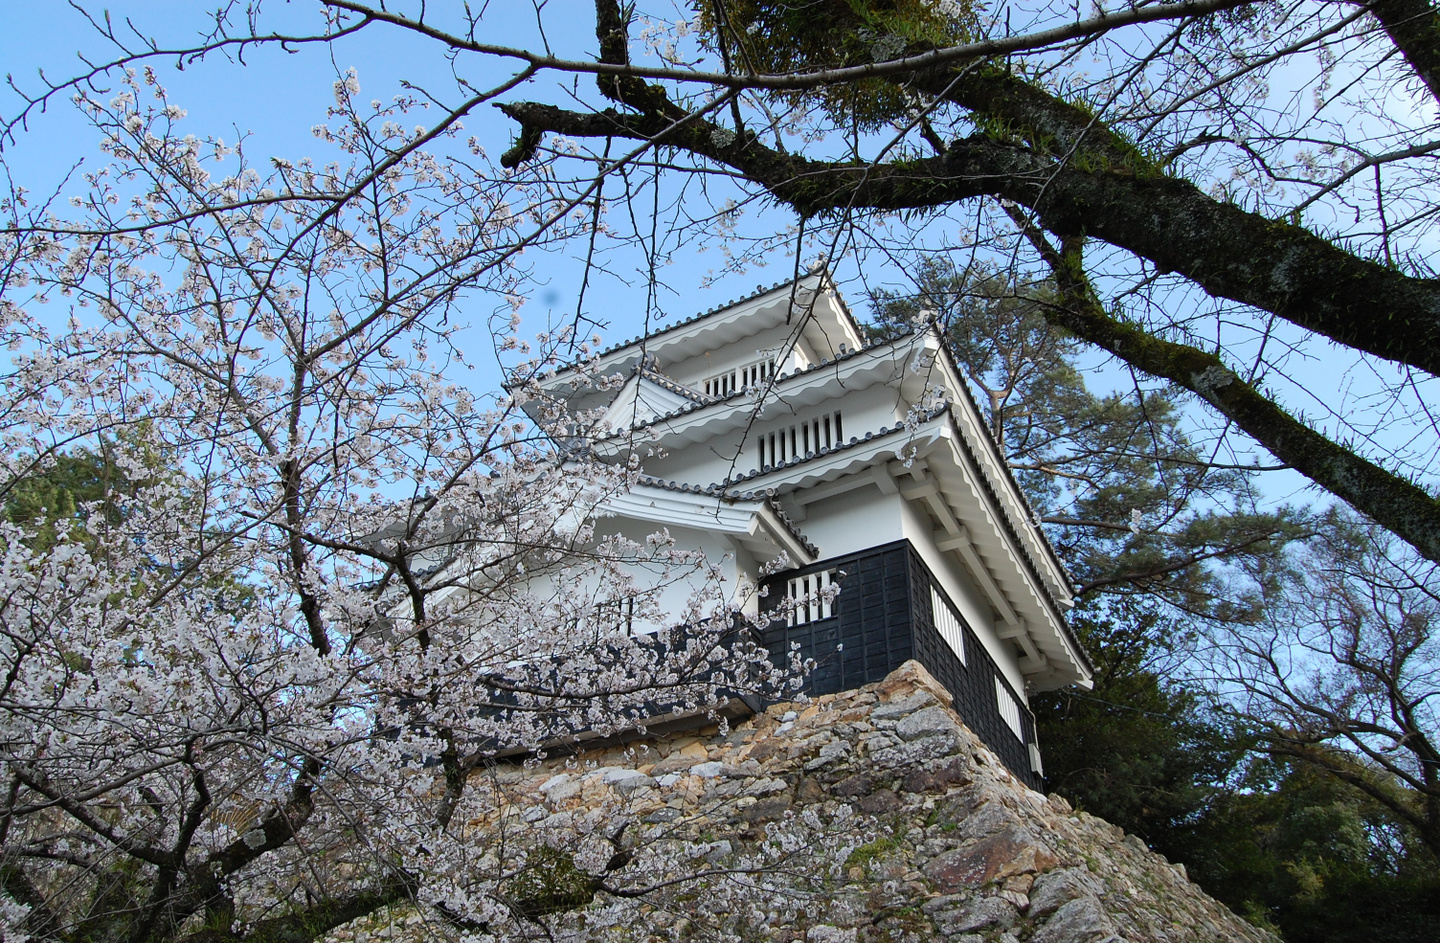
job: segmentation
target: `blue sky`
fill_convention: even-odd
[[[215,54],[179,70],[173,57],[151,60],[172,100],[186,109],[185,132],[217,135],[231,142],[244,133],[251,158],[325,156],[310,128],[324,121],[337,71],[357,69],[363,98],[386,100],[402,92],[402,79],[453,97],[455,87],[449,64],[433,42],[413,39],[394,29],[375,29],[332,45],[314,45],[287,53],[274,46],[246,49],[243,62]],[[77,12],[64,3],[25,4],[4,0],[4,29],[0,29],[0,65],[27,94],[43,89],[39,71],[54,81],[84,72],[80,54],[95,62],[113,59],[116,49]],[[95,138],[65,98],[31,118],[28,129],[6,144],[2,156],[13,178],[36,194],[49,193],[79,161],[96,162]],[[660,297],[667,318],[684,317],[751,290],[756,281],[775,282],[789,274],[789,264],[722,280],[713,289],[699,287],[719,261],[716,255],[678,254],[665,279],[682,293]],[[130,24],[164,44],[189,45],[210,27],[206,3],[188,2],[109,3],[112,25],[128,42],[136,39]],[[587,291],[586,308],[612,323],[605,337],[612,342],[639,333],[645,297],[639,265],[622,263],[612,279],[595,279]],[[576,306],[579,267],[572,257],[583,249],[575,245],[570,258],[553,255],[536,262],[536,282],[525,310],[526,328],[541,329],[550,312],[565,313]],[[594,40],[592,7],[576,3],[576,16],[547,15],[547,41],[561,55],[589,57]],[[495,4],[494,33],[482,40],[523,45],[538,42],[533,10],[528,3]],[[465,133],[477,135],[492,156],[510,144],[514,124],[489,107],[466,119]],[[265,4],[265,28],[297,32],[314,31],[320,21],[308,4]],[[478,85],[503,80],[503,69],[477,75],[477,62],[466,61],[464,77]],[[12,90],[0,92],[0,111],[8,117],[18,112],[22,101]],[[495,300],[486,298],[473,316],[478,325],[489,315]],[[499,384],[493,367],[474,382]]]
[[[288,53],[274,47],[253,48],[245,52],[245,64],[214,55],[181,71],[172,58],[154,62],[173,99],[188,110],[187,131],[232,139],[246,133],[251,156],[325,157],[309,129],[324,120],[336,72],[353,67],[359,72],[363,98],[387,99],[400,92],[402,78],[445,94],[454,93],[450,64],[434,45],[385,28],[329,45],[314,45]],[[114,49],[75,11],[61,2],[26,3],[4,0],[0,64],[26,92],[39,91],[38,69],[57,80],[84,70],[78,52],[97,62],[114,57]],[[80,159],[95,157],[94,137],[64,99],[46,113],[33,115],[28,130],[6,145],[2,156],[14,178],[40,194],[55,186]],[[713,287],[701,287],[723,263],[718,252],[699,253],[693,245],[677,252],[662,274],[674,291],[658,298],[665,319],[681,318],[790,275],[794,260],[775,254],[769,266],[719,278]],[[611,258],[612,276],[599,278],[586,293],[586,312],[608,322],[607,343],[639,334],[646,302],[644,258]],[[125,20],[166,43],[191,44],[209,25],[206,2],[111,2],[111,23],[126,40],[139,42]],[[535,260],[536,281],[525,310],[524,329],[539,330],[550,315],[563,316],[576,306],[580,244]],[[589,3],[553,1],[547,12],[548,41],[558,54],[581,58],[593,55],[593,9]],[[526,46],[538,40],[531,3],[496,0],[486,18],[494,32],[480,39]],[[466,133],[477,135],[493,156],[510,144],[513,124],[487,107],[466,121]],[[267,28],[313,32],[318,22],[314,8],[305,2],[264,4]],[[1311,345],[1318,358],[1295,366],[1298,375],[1332,383],[1336,372],[1327,352]],[[789,214],[762,210],[746,219],[751,230],[777,229],[794,223]],[[503,69],[465,62],[465,77],[480,87],[501,80]],[[498,387],[499,373],[490,357],[478,356],[470,360],[483,366],[471,382],[477,387]],[[1096,377],[1096,386],[1130,387],[1130,376],[1111,367]],[[1276,495],[1291,495],[1302,483],[1293,476],[1274,476],[1266,483]],[[542,77],[527,97],[564,102],[564,94]],[[14,115],[20,100],[7,90],[0,94],[0,114]],[[482,325],[496,301],[477,298],[473,321]],[[865,309],[859,286],[851,286],[848,299],[863,316]],[[593,84],[582,78],[581,97],[593,97]],[[476,332],[472,343],[488,345],[488,336]]]

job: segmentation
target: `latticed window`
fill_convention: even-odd
[[[741,389],[758,386],[773,378],[775,373],[775,361],[768,359],[764,359],[715,375],[704,380],[703,391],[707,396],[722,397]]]
[[[841,411],[836,411],[761,434],[757,437],[758,467],[777,466],[787,461],[817,452],[822,448],[828,448],[841,444],[843,437]]]
[[[834,570],[828,570],[791,578],[787,584],[787,596],[797,601],[789,611],[787,617],[787,625],[793,626],[829,618],[833,615],[832,600],[833,593],[827,592],[833,583]]]
[[[966,653],[963,626],[958,616],[937,588],[932,584],[931,592],[933,621],[937,632],[959,658],[962,664],[968,665]]]
[[[1001,717],[1016,736],[1023,742],[1024,736],[1020,705],[1001,680],[997,676],[995,683],[997,706]]]

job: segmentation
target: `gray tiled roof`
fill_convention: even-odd
[[[682,493],[708,495],[722,500],[731,501],[738,499],[749,500],[763,500],[790,534],[798,540],[811,556],[818,557],[820,552],[818,547],[801,531],[797,523],[789,517],[771,491],[757,492],[749,492],[744,495],[729,494],[725,486],[717,484],[699,485],[658,478],[642,474],[636,479],[639,484]]]
[[[787,278],[768,286],[761,284],[756,286],[754,291],[746,295],[724,302],[699,313],[613,345],[597,352],[593,355],[593,359],[599,359],[628,348],[670,333],[680,328],[700,321],[781,288],[795,284],[807,277],[827,274],[827,270],[822,267],[818,267],[795,278]],[[575,368],[574,363],[557,369],[557,374],[566,372]]]
[[[632,368],[632,373],[636,373],[667,390],[682,396],[698,405],[706,405],[715,398],[708,396],[680,383],[649,364],[643,361]]]

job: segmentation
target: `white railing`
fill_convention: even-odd
[[[830,448],[843,442],[841,412],[837,410],[818,417],[775,430],[759,434],[756,439],[758,458],[757,468],[763,469],[766,465],[777,466],[792,459],[802,457],[824,448]]]

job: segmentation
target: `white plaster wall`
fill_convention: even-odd
[[[851,434],[849,418],[853,414],[856,418],[855,430],[859,433],[885,425],[892,425],[906,410],[900,403],[898,390],[884,383],[870,382],[874,375],[863,375],[847,379],[844,388],[835,389],[834,394],[827,399],[810,405],[801,405],[784,397],[785,387],[780,389],[781,397],[767,402],[760,417],[760,424],[785,424],[818,412],[840,408],[846,413],[847,438]],[[830,368],[821,368],[821,374]]]
[[[1024,682],[1013,646],[996,635],[994,613],[982,592],[953,552],[941,552],[936,545],[934,526],[929,514],[903,500],[905,506],[902,513],[902,530],[971,627],[977,638],[1023,701],[1027,701]]]
[[[707,564],[718,564],[725,591],[733,603],[739,586],[736,556],[731,542],[723,535],[704,530],[702,520],[697,528],[669,526],[668,530],[680,549],[703,551]],[[706,580],[705,566],[691,569],[676,568],[671,580],[658,590],[657,599],[668,620],[662,624],[648,623],[636,617],[633,628],[637,632],[651,632],[671,624],[684,612],[692,591]],[[556,581],[584,579],[583,591],[594,596],[599,586],[599,577],[591,575],[582,576],[572,571],[567,573],[543,573],[531,578],[528,587],[530,592],[543,600],[553,593]],[[609,536],[617,533],[642,543],[648,535],[665,529],[652,523],[622,518],[606,518],[597,525],[597,536]],[[660,581],[662,566],[637,563],[626,567],[639,587],[654,587]],[[753,584],[754,577],[751,571],[748,575]]]
[[[718,483],[730,473],[732,465],[729,460],[734,452],[734,445],[721,438],[712,443],[701,442],[688,445],[682,449],[668,450],[662,458],[648,457],[642,459],[641,465],[646,474],[662,479],[702,485]],[[742,456],[741,460],[734,463],[733,468],[738,471],[747,471],[752,463],[747,464]]]
[[[868,549],[898,540],[905,536],[901,518],[904,501],[899,495],[883,495],[871,484],[855,490],[807,505],[805,520],[799,524],[801,529],[819,548],[823,559]]]

